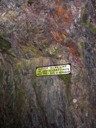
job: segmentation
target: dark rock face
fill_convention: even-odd
[[[96,72],[96,33],[95,0],[88,0],[84,1],[78,0],[64,0],[22,0],[1,0],[0,3],[0,128],[96,128],[96,78],[95,80]],[[71,66],[71,74],[55,76],[36,77],[36,67],[42,66],[62,64],[65,64],[70,62]]]

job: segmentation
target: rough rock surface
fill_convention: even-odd
[[[30,0],[0,0],[0,128],[96,128],[96,65],[96,4],[95,0]],[[36,77],[35,72],[37,66],[43,66],[61,64],[65,64],[67,63],[71,63],[71,74],[67,75],[52,76]]]

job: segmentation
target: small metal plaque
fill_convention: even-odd
[[[65,64],[63,65],[51,66],[41,67],[37,67],[36,70],[36,76],[45,76],[58,75],[69,74],[71,71],[71,65],[69,64]]]

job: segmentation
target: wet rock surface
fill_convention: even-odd
[[[66,1],[60,0],[1,0],[0,3],[0,128],[96,128],[96,78],[95,80],[96,72],[96,19],[95,15],[96,9],[94,0],[85,0],[87,1],[77,0]],[[42,66],[62,64],[65,64],[70,62],[71,66],[71,74],[65,75],[52,76],[36,77],[36,67]]]

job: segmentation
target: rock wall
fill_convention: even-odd
[[[95,0],[88,0],[84,1],[78,0],[65,1],[61,0],[17,0],[19,1],[11,0],[0,0],[0,128],[96,128],[96,87],[96,78],[95,80],[96,72],[96,35]],[[71,74],[54,76],[50,76],[36,77],[36,67],[41,66],[53,65],[60,64],[65,64],[70,62],[71,66]]]

